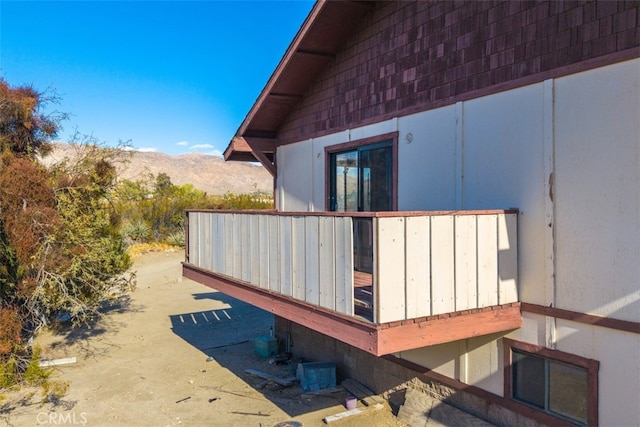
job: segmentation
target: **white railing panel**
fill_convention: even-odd
[[[224,214],[223,217],[224,243],[224,251],[225,255],[224,260],[224,270],[221,272],[224,274],[233,277],[234,267],[234,252],[233,214]]]
[[[373,218],[374,240],[374,322],[382,323],[509,303],[517,301],[517,214],[394,216]],[[353,260],[353,223],[351,217],[274,215],[189,212],[189,262],[197,266],[316,305],[348,315],[354,315]]]
[[[478,308],[493,306],[498,304],[498,261],[497,238],[497,215],[481,215],[477,217],[477,246],[478,268]]]
[[[249,282],[257,286],[260,286],[261,275],[260,268],[260,258],[261,236],[259,224],[260,217],[257,215],[248,215],[250,226],[249,224],[250,233],[249,231],[250,243],[250,263]]]
[[[406,319],[405,305],[406,292],[405,279],[405,218],[398,217],[374,219],[374,229],[378,230],[377,241],[378,245],[377,276],[374,280],[377,284],[378,304],[378,322],[382,323]]]
[[[220,272],[224,272],[225,268],[226,259],[225,246],[225,239],[224,235],[225,231],[224,226],[225,220],[224,216],[220,215],[214,215],[213,220],[215,227],[215,231],[212,237],[213,243],[215,247],[214,264],[214,271]]]
[[[431,283],[430,224],[429,217],[407,217],[405,221],[406,231],[406,246],[407,250],[406,257],[406,312],[407,318],[414,318],[431,315]]]
[[[269,274],[268,289],[276,292],[280,292],[280,254],[279,250],[280,246],[279,218],[276,216],[269,216]]]
[[[199,223],[199,215],[196,213],[189,215],[189,228],[188,232],[189,244],[189,262],[199,267],[199,251],[198,242],[200,230]]]
[[[352,222],[343,218],[336,218],[335,227],[335,255],[336,263],[335,267],[336,277],[335,282],[336,286],[335,305],[335,310],[346,315],[354,315],[354,298],[353,275],[354,268],[353,263],[353,251],[352,247],[353,233],[353,227]]]
[[[251,282],[251,273],[252,263],[251,256],[252,252],[251,247],[252,246],[250,216],[248,215],[241,215],[238,222],[240,226],[239,231],[241,234],[241,280],[247,282]]]
[[[319,265],[320,279],[319,300],[317,304],[327,309],[335,310],[335,266],[334,262],[335,250],[335,242],[334,217],[319,217],[319,238],[320,252]]]
[[[258,234],[259,242],[259,262],[260,268],[258,285],[262,288],[267,289],[269,288],[270,269],[270,261],[271,255],[269,251],[270,243],[270,233],[269,224],[270,220],[268,216],[262,215],[256,215],[259,223],[259,230]]]
[[[206,238],[199,238],[199,265],[203,268],[209,268],[208,263],[209,245],[210,241]],[[198,220],[199,227],[203,232],[202,236],[207,236],[210,231],[208,224],[209,221],[207,220],[206,216],[200,216]]]
[[[243,248],[243,241],[242,237],[243,233],[242,226],[242,218],[240,214],[232,214],[232,224],[233,244],[232,248],[233,258],[233,268],[231,276],[235,278],[242,279]]]
[[[431,216],[431,233],[432,239],[431,243],[432,297],[432,314],[438,314],[449,313],[455,311],[455,304],[454,297],[455,293],[454,260],[454,225],[453,216],[448,215],[446,216]]]
[[[475,215],[455,216],[455,310],[459,311],[477,308],[477,255],[476,240],[477,234],[476,219]]]
[[[305,236],[305,217],[292,217],[292,260],[291,264],[292,274],[292,292],[291,296],[297,299],[305,300],[305,282],[306,266],[305,251],[306,247]]]
[[[517,214],[505,214],[498,216],[498,264],[499,296],[499,304],[504,304],[518,301],[517,280]]]
[[[286,216],[279,216],[280,249],[279,253],[280,259],[280,293],[281,293],[287,296],[292,296],[292,225],[292,217]]]
[[[319,217],[307,217],[305,223],[305,286],[305,295],[304,300],[309,303],[319,305],[320,283],[320,260]]]

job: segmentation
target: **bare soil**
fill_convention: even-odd
[[[16,426],[45,425],[130,426],[265,426],[288,425],[321,426],[325,417],[345,411],[344,390],[323,397],[305,393],[298,384],[285,387],[244,372],[253,369],[282,377],[295,375],[296,361],[281,366],[254,354],[256,337],[268,334],[274,318],[268,313],[181,277],[182,252],[145,254],[135,262],[138,286],[136,290],[116,304],[106,308],[104,317],[90,327],[45,332],[37,338],[44,359],[77,357],[77,362],[56,367],[52,380],[70,383],[68,391],[60,400],[44,403],[39,390],[0,391],[0,424]],[[386,406],[380,410],[367,412],[331,423],[332,426],[404,426]]]

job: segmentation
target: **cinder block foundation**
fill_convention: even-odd
[[[292,355],[310,362],[321,361],[334,363],[336,367],[336,378],[338,384],[346,378],[353,378],[375,392],[385,397],[396,410],[403,404],[406,388],[412,388],[494,424],[500,426],[512,425],[508,420],[518,420],[518,425],[525,425],[529,427],[536,427],[544,425],[509,408],[495,404],[501,399],[498,395],[490,402],[477,395],[453,387],[429,376],[427,368],[409,367],[385,357],[378,357],[285,319],[275,316],[275,330],[280,342],[284,342],[289,336]]]

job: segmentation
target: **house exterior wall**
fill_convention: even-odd
[[[278,192],[283,195],[279,208],[286,211],[304,208],[298,200],[312,200],[307,210],[324,210],[324,147],[394,131],[398,131],[398,210],[519,208],[519,299],[525,302],[636,322],[640,321],[640,269],[636,260],[640,259],[640,126],[634,117],[640,109],[640,59],[635,59],[458,103],[278,147],[281,162]],[[600,421],[602,425],[640,424],[635,396],[640,395],[640,335],[524,312],[524,326],[507,337],[600,361]],[[396,355],[441,374],[503,396],[503,357],[500,336],[488,336],[404,352]],[[296,159],[297,164],[289,170],[289,159]]]
[[[326,211],[326,147],[396,132],[398,136],[398,210],[502,209],[518,207],[519,300],[526,303],[640,323],[640,119],[640,58],[640,5],[636,2],[391,2],[374,10],[331,66],[323,73],[279,129],[277,193],[279,211]],[[639,333],[524,311],[522,328],[503,337],[599,361],[599,423],[603,425],[640,425],[637,397],[640,393],[640,337]],[[504,395],[504,354],[501,335],[491,335],[399,353],[395,356],[499,396]]]

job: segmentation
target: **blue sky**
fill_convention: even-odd
[[[71,114],[57,140],[67,140],[75,131],[92,136],[109,145],[116,145],[119,140],[128,141],[137,149],[177,154],[196,152],[216,154],[224,150],[273,71],[313,5],[313,1],[93,1],[41,2],[0,0],[0,75],[12,86],[30,84],[40,91],[53,87],[63,100],[52,108]]]

